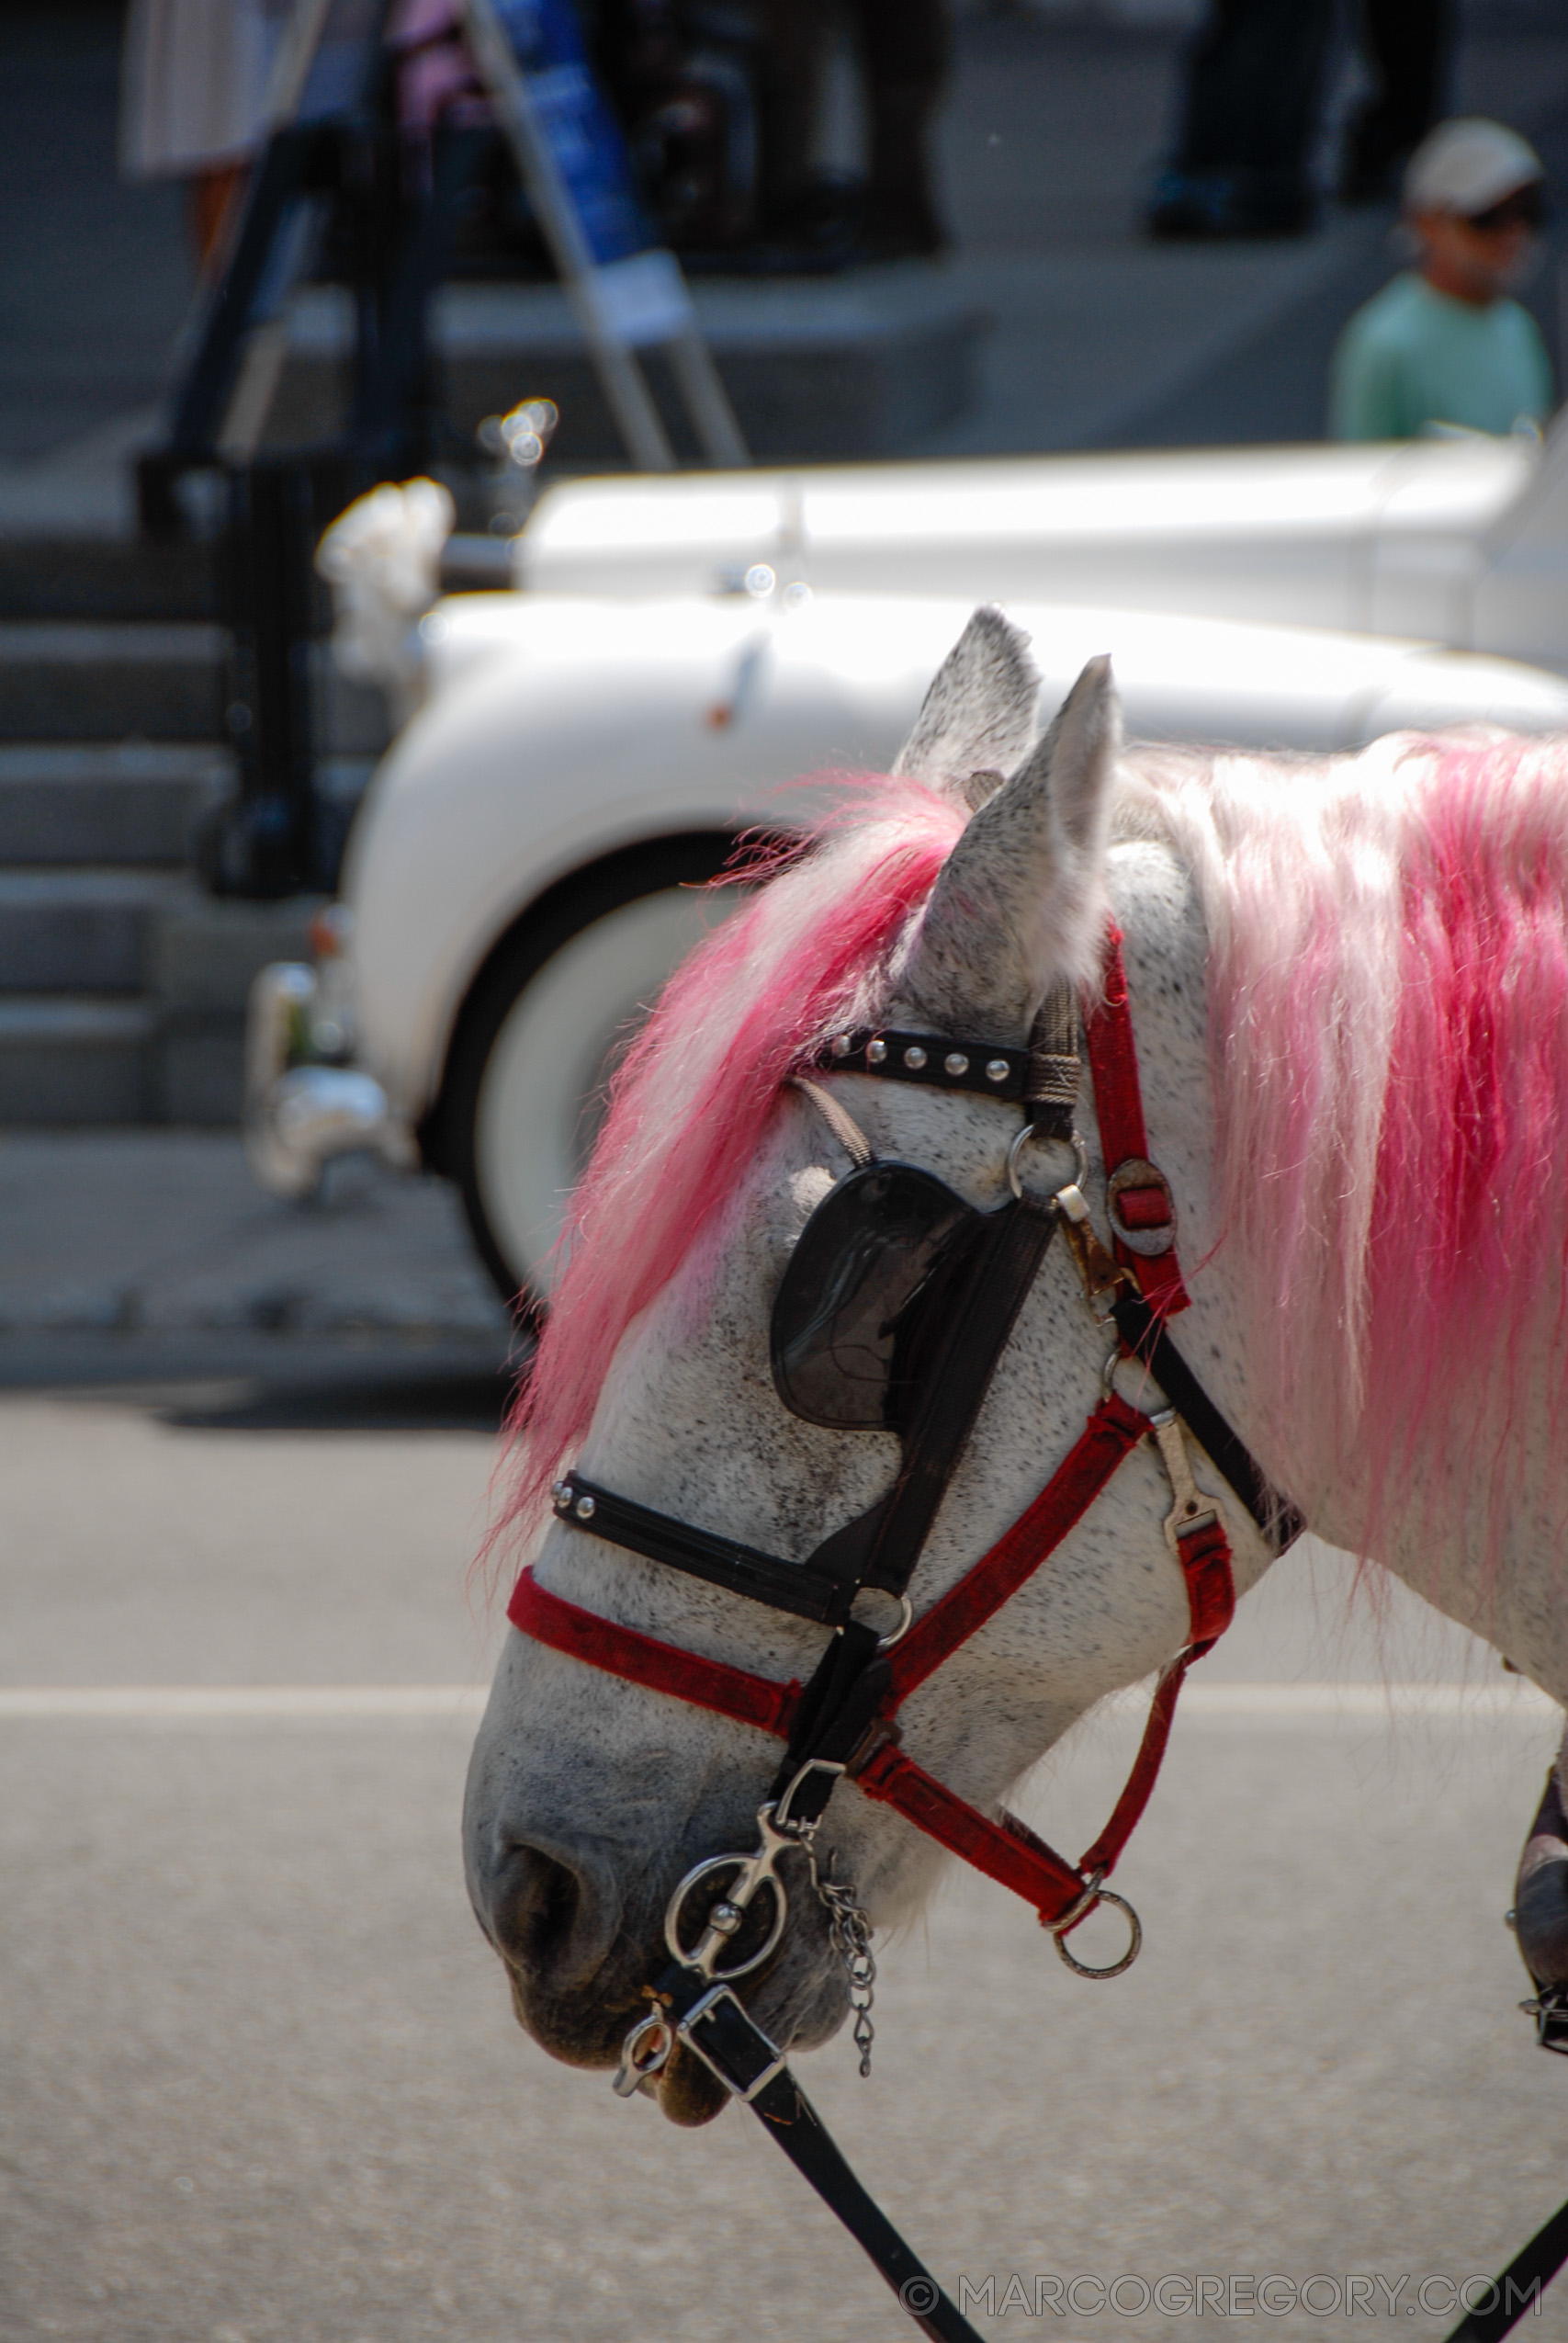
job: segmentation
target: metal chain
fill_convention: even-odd
[[[874,2029],[870,2014],[874,2005],[876,1964],[872,1946],[873,1928],[851,1888],[818,1875],[815,1880],[817,1893],[829,1918],[829,1941],[843,1964],[848,1980],[850,2007],[854,2014],[852,2036],[860,2059],[859,2072],[863,2079],[870,2076]]]

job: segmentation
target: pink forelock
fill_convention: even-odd
[[[835,1030],[875,1013],[890,958],[962,829],[964,817],[947,798],[909,779],[847,783],[808,851],[776,867],[777,856],[740,867],[735,879],[766,879],[676,971],[615,1075],[602,1134],[570,1208],[559,1254],[564,1262],[533,1370],[513,1414],[517,1470],[496,1535],[526,1534],[546,1507],[550,1485],[587,1432],[611,1359],[629,1326],[660,1293],[728,1202],[753,1159],[785,1079]]]

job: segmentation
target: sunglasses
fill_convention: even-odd
[[[1544,221],[1546,209],[1543,192],[1539,185],[1532,185],[1517,191],[1480,212],[1464,216],[1466,224],[1472,230],[1483,234],[1492,234],[1517,226],[1539,229]]]
[[[992,1217],[971,1206],[931,1172],[896,1161],[875,1161],[845,1174],[813,1213],[795,1245],[775,1296],[771,1325],[771,1362],[775,1387],[786,1409],[803,1421],[834,1429],[884,1429],[905,1434],[939,1358],[943,1333],[976,1265]]]

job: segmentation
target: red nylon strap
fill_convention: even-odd
[[[1234,1615],[1235,1598],[1230,1550],[1223,1523],[1218,1517],[1177,1538],[1177,1547],[1188,1594],[1191,1639],[1189,1646],[1160,1675],[1133,1771],[1104,1831],[1081,1860],[1083,1871],[1111,1873],[1147,1805],[1162,1764],[1182,1685],[1190,1664],[1213,1647]]]
[[[1111,1873],[1148,1804],[1163,1761],[1181,1687],[1188,1669],[1199,1653],[1189,1647],[1160,1674],[1138,1752],[1126,1784],[1103,1831],[1081,1860],[1085,1873]]]
[[[1108,1177],[1122,1163],[1147,1159],[1147,1143],[1119,931],[1111,924],[1107,934],[1102,998],[1086,1022],[1088,1048],[1104,1162]],[[1112,1233],[1116,1259],[1134,1273],[1148,1301],[1167,1318],[1190,1306],[1174,1250],[1154,1257],[1135,1253]],[[1133,1188],[1122,1191],[1118,1205],[1128,1228],[1158,1227],[1169,1217],[1162,1191]]]
[[[1148,1418],[1113,1393],[1095,1409],[1080,1439],[1036,1500],[975,1566],[923,1616],[889,1657],[892,1683],[897,1705],[1007,1602],[1076,1524],[1132,1448],[1148,1432]]]
[[[994,1821],[966,1803],[890,1743],[883,1746],[853,1778],[868,1796],[889,1805],[945,1848],[1034,1906],[1046,1925],[1058,1919],[1083,1896],[1086,1881],[1062,1858],[1010,1816]]]
[[[1187,1583],[1195,1657],[1211,1647],[1230,1624],[1235,1605],[1230,1548],[1223,1524],[1217,1517],[1178,1538],[1179,1556]]]
[[[510,1622],[535,1640],[609,1672],[786,1738],[802,1687],[795,1680],[782,1683],[705,1658],[606,1620],[547,1591],[526,1568],[520,1577],[507,1610]]]
[[[889,1743],[879,1749],[854,1777],[869,1795],[892,1805],[928,1835],[1033,1905],[1044,1925],[1051,1926],[1070,1907],[1092,1875],[1110,1876],[1146,1807],[1162,1767],[1185,1674],[1228,1624],[1235,1605],[1228,1541],[1217,1517],[1177,1542],[1189,1597],[1192,1642],[1159,1677],[1143,1737],[1128,1781],[1105,1828],[1074,1869],[1017,1818],[1005,1813],[994,1821],[964,1801]]]

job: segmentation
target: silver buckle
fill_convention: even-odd
[[[703,2062],[731,2096],[749,2104],[787,2068],[784,2058],[769,2038],[761,2032],[728,1985],[719,1984],[704,1996],[677,2025],[676,2033],[685,2047]],[[749,2086],[741,2087],[724,2069],[693,2035],[692,2028],[722,2001],[729,2001],[773,2054],[771,2062]]]
[[[1224,1512],[1218,1501],[1198,1488],[1192,1474],[1180,1420],[1174,1409],[1168,1408],[1150,1416],[1150,1424],[1173,1492],[1174,1504],[1164,1523],[1165,1537],[1173,1554],[1180,1560],[1179,1538],[1217,1521],[1224,1526]]]

